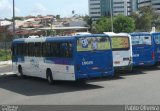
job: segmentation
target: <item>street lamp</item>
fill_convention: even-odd
[[[112,0],[110,0],[110,8],[111,20],[111,27],[113,33],[113,19],[112,6]]]
[[[15,1],[13,0],[13,19],[12,17],[13,21],[13,37],[15,37]]]
[[[13,19],[12,17],[13,21],[13,40],[15,37],[15,1],[13,0]],[[13,69],[13,61],[12,63],[12,71]]]

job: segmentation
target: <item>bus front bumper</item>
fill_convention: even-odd
[[[112,71],[102,72],[96,73],[84,74],[80,74],[76,75],[76,80],[85,79],[89,79],[99,77],[105,77],[109,76],[107,77],[112,76],[110,77],[114,76],[114,70],[110,70]]]
[[[155,65],[155,62],[153,61],[147,61],[143,62],[133,62],[133,67],[142,66],[151,66]]]
[[[113,67],[115,68],[115,72],[124,71],[124,72],[127,71],[132,71],[132,67],[134,66],[131,65],[126,65],[128,66],[123,66]]]

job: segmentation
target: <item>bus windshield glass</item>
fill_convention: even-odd
[[[112,41],[112,49],[115,50],[129,50],[130,48],[130,46],[129,37],[122,36],[124,37],[120,36],[122,37],[115,36],[110,38],[113,40]]]
[[[151,45],[151,36],[149,35],[145,35],[147,36],[133,36],[132,39],[132,45]]]
[[[111,49],[110,45],[110,41],[108,37],[82,37],[78,39],[77,42],[77,51],[95,51],[106,50]]]
[[[155,38],[155,42],[156,44],[160,44],[160,35],[156,35]]]

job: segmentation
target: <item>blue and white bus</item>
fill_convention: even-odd
[[[153,42],[154,46],[154,51],[155,55],[154,53],[155,57],[155,65],[160,65],[160,33],[152,33],[152,37],[154,38],[154,44]]]
[[[90,78],[95,77],[109,76],[113,76],[114,74],[113,61],[112,55],[111,42],[109,37],[105,35],[78,35],[80,36],[62,37],[52,37],[30,38],[23,38],[14,40],[12,44],[13,66],[14,71],[16,71],[19,76],[24,77],[25,75],[30,76],[38,77],[47,79],[50,84],[52,84],[54,80],[62,80],[73,81]]]
[[[132,38],[132,42],[133,56],[133,66],[151,66],[155,65],[160,62],[160,33],[155,33],[143,32],[140,32],[136,33],[131,33]]]

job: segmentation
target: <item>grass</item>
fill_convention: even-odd
[[[12,60],[11,59],[11,51],[9,50],[5,51],[5,50],[0,49],[0,61]]]

